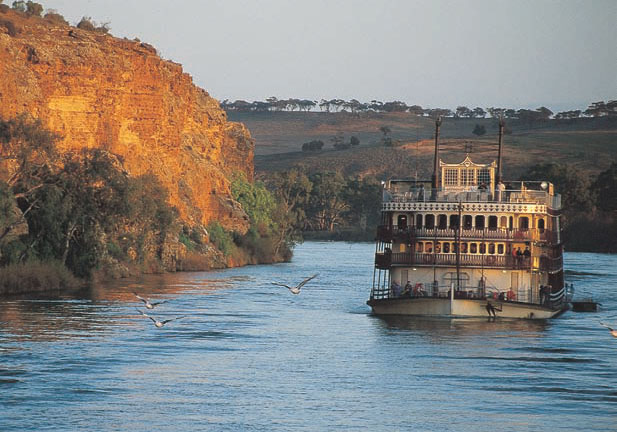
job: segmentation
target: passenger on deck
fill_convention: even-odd
[[[394,297],[399,297],[401,294],[401,286],[397,281],[393,281],[392,286],[392,292]]]
[[[414,297],[425,296],[426,294],[424,290],[423,285],[422,283],[418,283],[414,286],[413,291],[413,293]]]
[[[505,192],[506,188],[504,184],[500,181],[497,185],[497,201],[501,201],[505,199]]]
[[[508,301],[514,301],[516,299],[516,295],[512,289],[513,288],[510,288],[507,293],[506,297]]]
[[[412,294],[412,285],[409,280],[407,282],[401,294],[401,296],[411,296]]]
[[[523,256],[528,257],[532,256],[531,255],[531,253],[529,247],[530,246],[526,246],[524,253],[523,251]]]
[[[545,287],[545,289],[546,291],[544,304],[548,306],[551,302],[550,298],[552,291],[552,287],[550,284]]]

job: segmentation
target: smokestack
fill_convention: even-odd
[[[440,115],[435,122],[436,127],[435,128],[435,146],[434,165],[434,169],[432,177],[432,188],[436,191],[439,187],[439,138],[440,128],[442,119]]]
[[[500,117],[499,122],[499,135],[498,150],[497,171],[496,182],[499,183],[502,181],[502,150],[503,138],[505,123],[503,117]]]

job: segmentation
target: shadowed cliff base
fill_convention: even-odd
[[[206,270],[240,265],[275,262],[290,259],[292,243],[287,236],[278,234],[276,198],[262,186],[248,181],[241,172],[233,180],[232,200],[246,216],[248,229],[243,232],[229,230],[216,220],[205,226],[198,224],[191,226],[181,219],[176,208],[170,204],[167,189],[152,173],[132,177],[125,168],[123,158],[104,149],[61,150],[56,145],[58,136],[44,128],[40,121],[22,115],[10,120],[0,120],[0,144],[3,156],[0,160],[0,279],[1,293],[53,290],[74,285],[74,276],[84,279],[127,276],[142,273],[188,270]]]

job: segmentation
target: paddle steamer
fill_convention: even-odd
[[[505,124],[500,120],[497,160],[487,164],[475,163],[468,154],[462,162],[447,163],[440,159],[439,135],[441,123],[440,118],[436,122],[433,176],[430,181],[406,180],[390,180],[383,185],[382,219],[377,231],[375,261],[372,289],[368,303],[376,315],[429,315],[474,316],[538,319],[552,318],[567,309],[568,301],[564,284],[562,240],[560,226],[561,199],[550,182],[504,181],[502,177],[502,148]]]

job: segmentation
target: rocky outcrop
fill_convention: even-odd
[[[25,112],[40,119],[60,136],[59,147],[63,150],[102,147],[120,156],[125,169],[133,176],[153,172],[170,191],[170,203],[178,208],[181,218],[189,225],[204,224],[217,219],[225,228],[243,232],[249,227],[246,214],[230,195],[230,177],[237,172],[243,173],[250,179],[253,175],[253,142],[246,128],[241,124],[227,121],[226,114],[209,94],[193,84],[191,76],[183,71],[181,65],[161,59],[154,48],[146,44],[67,26],[5,9],[0,16],[5,25],[0,25],[0,117],[10,118]]]

